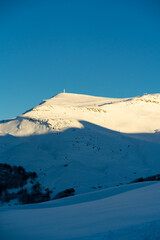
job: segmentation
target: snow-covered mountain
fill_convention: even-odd
[[[17,171],[27,177],[35,190],[34,195],[38,187],[34,184],[36,173],[43,189],[48,188],[53,191],[51,198],[59,192],[69,188],[75,190],[75,196],[42,203],[15,206],[14,198],[12,204],[4,204],[0,209],[0,235],[2,240],[21,239],[27,240],[64,239],[75,240],[130,239],[135,240],[154,239],[160,239],[160,206],[159,202],[160,192],[160,183],[155,181],[127,184],[135,179],[160,174],[160,94],[156,94],[124,99],[116,99],[96,97],[75,94],[61,93],[48,100],[44,100],[40,105],[13,119],[0,122],[0,155],[1,163],[24,167],[25,169],[1,164],[1,180],[5,175],[5,171],[11,175]],[[49,196],[45,193],[43,197]]]
[[[115,131],[126,133],[153,133],[158,130],[159,124],[160,94],[145,95],[140,97],[129,98],[121,99],[98,97],[77,94],[61,93],[48,100],[43,100],[41,104],[28,111],[17,118],[4,122],[6,124],[1,124],[0,128],[0,132],[2,135],[7,133],[16,136],[27,136],[33,134],[41,134],[56,131],[62,131],[69,128],[84,128],[80,121],[84,121]]]
[[[156,174],[160,172],[160,137],[159,133],[160,129],[160,94],[146,95],[139,97],[120,99],[108,98],[66,93],[61,93],[48,100],[44,100],[41,104],[14,119],[3,121],[0,122],[0,156],[1,162],[13,165],[22,165],[26,170],[35,171],[38,175],[38,179],[43,186],[48,187],[53,190],[53,194],[71,187],[76,190],[76,194],[89,192],[102,188],[106,188],[124,184],[129,182],[139,177],[144,177]]]

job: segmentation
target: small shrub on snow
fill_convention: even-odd
[[[54,196],[53,200],[61,198],[70,197],[68,196],[72,196],[76,193],[75,192],[74,188],[70,188],[68,189],[67,189],[63,191],[60,192]]]
[[[18,192],[18,199],[20,203],[25,204],[38,203],[46,201],[49,201],[50,199],[50,192],[49,190],[45,192],[42,191],[42,189],[41,185],[37,182],[32,188],[31,193],[28,192],[27,189],[24,189]]]
[[[160,174],[155,175],[151,176],[145,178],[141,177],[130,182],[131,183],[135,183],[149,181],[160,181]]]

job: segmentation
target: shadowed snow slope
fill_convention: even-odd
[[[11,209],[10,210],[3,208],[0,211],[1,238],[4,240],[18,239],[29,240],[49,240],[53,239],[60,240],[70,239],[79,240],[100,240],[104,239],[115,240],[119,239],[142,240],[147,239],[152,240],[159,239],[160,235],[160,206],[159,202],[160,194],[160,183],[149,185],[141,186],[141,188],[133,189],[131,184],[131,190],[124,193],[122,188],[121,193],[107,198],[104,190],[104,194],[103,199],[96,199],[96,201],[92,200],[92,196],[90,197],[90,201],[88,202],[74,204],[58,207],[54,207],[54,201],[50,202],[49,207],[45,207],[48,203],[30,205],[30,207],[26,206],[22,206]],[[70,201],[74,203],[74,197],[70,197]]]

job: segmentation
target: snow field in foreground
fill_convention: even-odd
[[[3,240],[19,239],[28,240],[32,240],[71,239],[75,239],[79,240],[90,239],[136,239],[160,239],[160,204],[159,200],[160,196],[160,183],[155,183],[144,187],[142,184],[141,188],[135,189],[108,197],[87,202],[78,203],[64,206],[54,207],[54,201],[50,202],[49,207],[45,207],[48,203],[31,205],[29,209],[28,206],[20,206],[20,208],[13,209],[1,208],[0,216],[1,234]],[[69,199],[74,202],[74,197]]]

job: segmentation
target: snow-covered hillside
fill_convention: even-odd
[[[0,208],[0,231],[2,240],[9,240],[13,239],[20,240],[54,240],[74,240],[125,240],[160,240],[160,206],[159,202],[160,194],[160,183],[144,183],[142,184],[137,184],[129,185],[126,190],[125,186],[118,187],[108,190],[102,190],[98,192],[76,196],[65,199],[52,201],[39,204],[26,205],[8,208]]]
[[[153,133],[156,131],[160,130],[160,125],[159,121],[160,117],[159,113],[160,111],[160,94],[145,95],[141,97],[128,98],[124,99],[119,99],[99,97],[94,97],[85,95],[64,93],[61,93],[48,100],[43,100],[41,104],[15,119],[5,122],[0,127],[0,132],[2,135],[8,133],[17,136],[26,136],[32,134],[43,134],[44,132],[61,131],[66,129],[75,127],[78,128],[83,128],[83,124],[79,121],[86,121],[111,130],[120,132],[131,133]]]
[[[127,183],[139,177],[143,177],[156,174],[160,172],[160,137],[159,133],[160,127],[160,94],[146,95],[139,97],[120,99],[96,97],[76,94],[61,93],[48,100],[44,100],[40,105],[25,113],[15,119],[1,121],[0,126],[0,156],[1,162],[13,165],[21,165],[28,171],[36,171],[39,180],[42,185],[53,190],[53,195],[67,188],[75,188],[76,194],[94,191],[102,188],[106,188]]]

